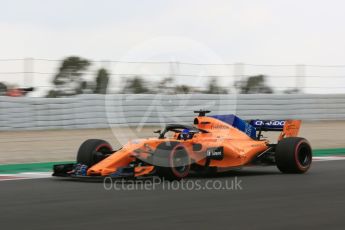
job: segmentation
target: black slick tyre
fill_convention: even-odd
[[[306,139],[298,137],[288,137],[290,138],[285,138],[278,142],[276,149],[275,156],[276,164],[279,170],[284,173],[297,173],[299,174],[307,172],[311,166],[312,162],[312,151],[311,147],[309,143]]]
[[[97,139],[89,139],[84,142],[83,142],[78,151],[76,161],[81,164],[88,165],[86,166],[90,167],[98,162],[102,159],[104,159],[107,154],[111,154],[113,151],[111,145],[107,142],[103,140]]]

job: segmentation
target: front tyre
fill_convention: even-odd
[[[181,145],[175,145],[170,147],[166,146],[162,146],[156,151],[155,156],[155,160],[156,172],[158,176],[162,177],[167,180],[171,181],[176,180],[180,180],[188,176],[190,172],[191,165],[191,161],[188,153],[186,149]]]
[[[113,151],[111,145],[107,142],[103,140],[97,139],[89,139],[84,142],[83,142],[78,151],[76,162],[81,164],[86,165],[90,167],[106,157],[107,155],[112,153]]]
[[[278,142],[275,154],[276,164],[279,170],[284,173],[297,173],[299,174],[307,172],[311,165],[312,161],[312,151],[311,147],[309,143],[306,139],[298,137],[288,137],[290,138],[285,138]]]

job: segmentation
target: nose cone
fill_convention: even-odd
[[[89,176],[93,176],[97,175],[102,176],[106,176],[116,171],[118,167],[123,167],[128,166],[131,161],[133,161],[133,157],[132,159],[131,154],[132,151],[129,149],[121,149],[103,160],[94,165],[88,169],[87,174]]]

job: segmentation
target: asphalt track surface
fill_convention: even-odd
[[[156,186],[155,190],[147,191],[142,189],[133,191],[121,190],[104,190],[103,183],[62,180],[54,178],[10,181],[0,182],[0,197],[1,203],[0,229],[134,229],[264,229],[345,229],[345,161],[329,161],[327,162],[314,162],[310,171],[304,175],[288,175],[280,174],[275,167],[254,168],[223,174],[218,177],[204,178],[193,177],[187,180],[198,181],[202,184],[209,180],[219,180],[223,183],[236,179],[241,180],[242,190],[168,190],[161,184]]]

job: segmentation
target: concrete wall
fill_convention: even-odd
[[[120,126],[125,124],[136,125],[155,125],[163,123],[190,123],[194,115],[191,111],[202,109],[212,110],[212,114],[228,114],[233,113],[245,119],[278,119],[295,118],[305,120],[345,120],[345,94],[299,95],[208,95],[204,94],[196,95],[129,95],[116,94],[112,95],[84,95],[68,98],[26,98],[0,97],[0,130],[34,130],[57,129],[104,128],[111,126]]]

